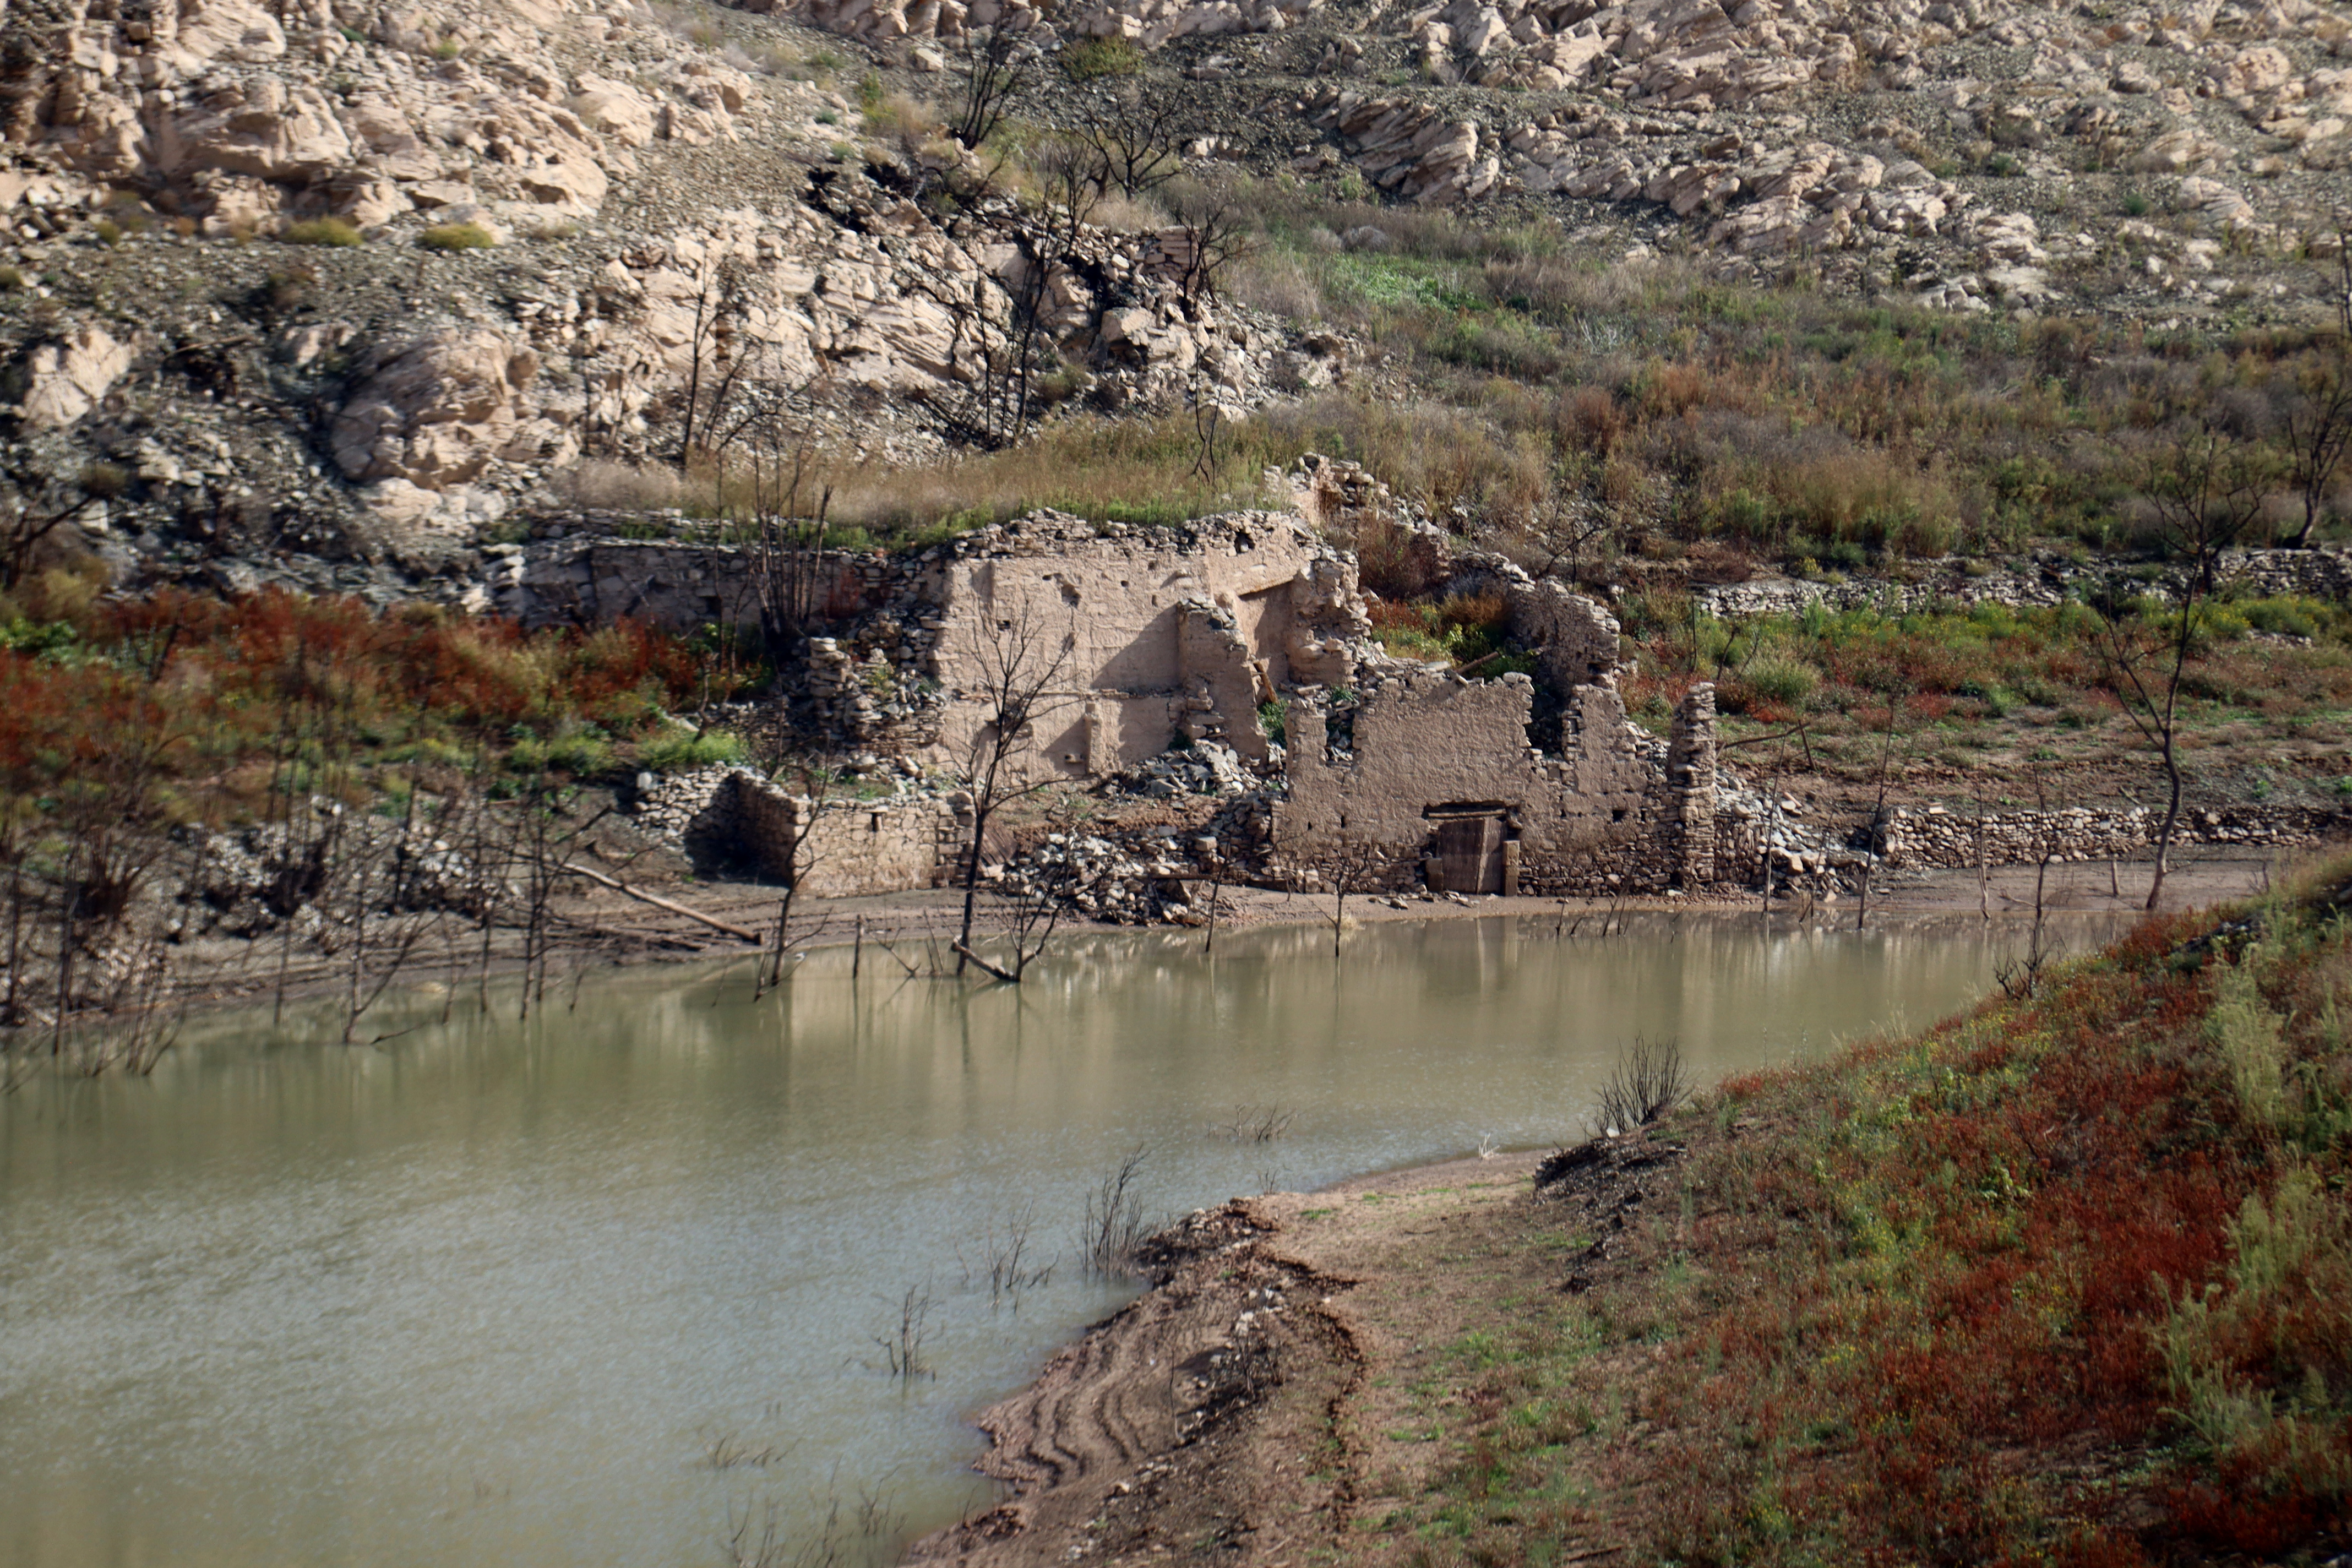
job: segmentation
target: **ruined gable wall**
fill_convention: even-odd
[[[950,693],[984,690],[992,627],[1029,626],[1069,648],[1051,714],[1040,723],[1029,754],[1032,766],[1070,775],[1115,771],[1163,751],[1175,733],[1217,734],[1251,757],[1267,754],[1254,721],[1259,701],[1292,679],[1289,649],[1302,645],[1324,673],[1333,665],[1330,633],[1360,624],[1363,613],[1330,552],[1297,517],[1284,513],[1244,512],[1206,519],[1172,530],[1094,525],[1048,512],[981,531],[941,552],[928,588],[941,618],[930,673]],[[944,763],[962,757],[986,720],[986,705],[973,697],[949,704],[935,754]],[[1307,622],[1294,614],[1292,584],[1308,580]]]

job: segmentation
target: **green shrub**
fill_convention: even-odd
[[[2250,626],[2269,634],[2300,637],[2315,640],[2326,635],[2338,618],[2332,605],[2297,595],[2285,595],[2240,602],[2233,606]]]
[[[1801,708],[1819,687],[1820,674],[1809,662],[1787,656],[1767,654],[1750,660],[1738,673],[1740,681],[1754,697],[1792,708]]]
[[[357,226],[345,218],[331,216],[299,221],[290,225],[282,232],[281,238],[290,244],[346,247],[357,247],[364,243],[364,237]]]
[[[1131,40],[1118,36],[1086,39],[1065,47],[1060,56],[1063,69],[1072,80],[1081,82],[1103,77],[1127,77],[1139,74],[1145,63],[1142,50]]]
[[[1257,725],[1262,734],[1276,744],[1286,744],[1286,704],[1278,698],[1261,704],[1256,716]]]
[[[683,728],[672,728],[639,744],[636,764],[646,771],[663,773],[716,764],[740,763],[747,760],[747,749],[740,737],[726,731],[708,731],[698,734]]]
[[[428,249],[447,252],[494,247],[497,243],[496,237],[481,225],[470,221],[431,226],[419,235],[418,244]]]

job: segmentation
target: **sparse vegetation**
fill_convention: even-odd
[[[1132,40],[1117,36],[1082,39],[1065,47],[1059,56],[1062,68],[1073,81],[1084,82],[1105,77],[1132,77],[1143,70],[1144,59],[1142,51]]]
[[[478,223],[462,222],[435,226],[423,230],[418,238],[418,244],[425,248],[443,252],[453,252],[494,247],[498,242],[494,234]]]
[[[2352,1224],[2344,1201],[2352,1070],[2340,1016],[2352,974],[2352,936],[2334,909],[2349,868],[2339,860],[2242,912],[2156,919],[2101,957],[2058,968],[2031,997],[2000,998],[1913,1038],[1873,1040],[1818,1066],[1733,1079],[1653,1134],[1690,1156],[1624,1226],[1633,1259],[1603,1283],[1472,1337],[1423,1398],[1444,1453],[1433,1485],[1380,1521],[1375,1540],[1442,1542],[1471,1562],[1539,1562],[1601,1536],[1679,1563],[1789,1564],[1829,1561],[2148,1563],[2327,1554],[2352,1494]]]
[[[336,247],[351,247],[364,244],[364,237],[357,226],[345,218],[331,216],[298,221],[288,226],[280,237],[286,243]]]

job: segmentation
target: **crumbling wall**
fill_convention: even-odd
[[[1057,655],[1063,659],[1022,761],[1029,769],[1075,777],[1103,776],[1162,752],[1177,735],[1223,741],[1255,761],[1271,754],[1255,721],[1260,704],[1303,677],[1311,684],[1343,684],[1354,677],[1354,647],[1369,631],[1351,565],[1294,514],[1248,511],[1202,519],[1173,529],[1095,524],[1047,511],[968,535],[925,556],[925,596],[939,611],[929,673],[948,696],[935,751],[942,763],[961,759],[991,717],[991,675],[1014,642],[1029,641],[1031,668]]]
[[[1278,861],[1296,871],[1331,870],[1365,853],[1376,863],[1357,872],[1365,882],[1393,889],[1426,879],[1441,818],[1497,816],[1505,838],[1505,890],[1550,895],[1696,885],[1714,877],[1712,689],[1685,701],[1671,741],[1664,746],[1626,721],[1616,691],[1606,684],[1574,688],[1557,758],[1529,743],[1533,681],[1521,674],[1483,682],[1433,670],[1394,674],[1371,689],[1353,715],[1351,749],[1331,749],[1327,714],[1318,703],[1295,702],[1289,715],[1288,798],[1275,810],[1274,844]]]
[[[740,774],[735,782],[737,843],[766,876],[782,882],[793,879],[793,845],[813,813],[816,822],[801,847],[799,891],[816,897],[842,897],[922,889],[946,884],[969,837],[967,823],[950,800],[933,797],[871,803],[836,800],[817,803]]]

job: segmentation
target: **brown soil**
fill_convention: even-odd
[[[992,1446],[981,1468],[1008,1482],[1011,1497],[998,1508],[916,1542],[908,1564],[1003,1568],[1079,1561],[1122,1564],[1202,1558],[1261,1564],[1402,1560],[1416,1544],[1440,1468],[1458,1455],[1450,1438],[1473,1412],[1452,1392],[1482,1346],[1517,1331],[1543,1331],[1565,1296],[1631,1289],[1644,1267],[1640,1229],[1624,1226],[1673,1175],[1680,1149],[1634,1138],[1586,1146],[1574,1168],[1537,1193],[1538,1154],[1475,1159],[1361,1179],[1312,1194],[1268,1194],[1193,1215],[1167,1235],[1153,1260],[1157,1288],[1053,1360],[1032,1388],[980,1416]],[[1612,1557],[1631,1547],[1626,1523],[1639,1510],[1588,1510],[1588,1535],[1564,1561]],[[1598,1498],[1609,1478],[1583,1478]]]

